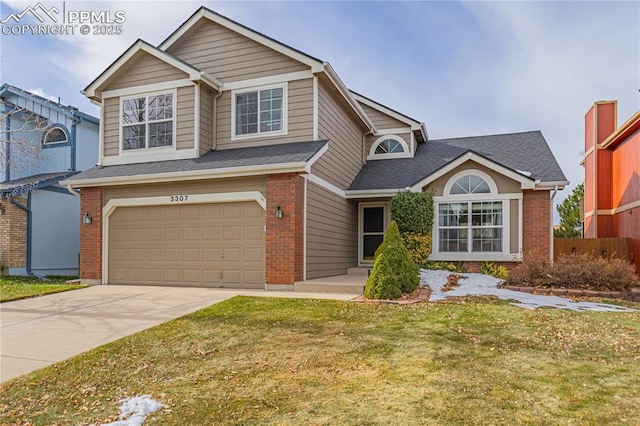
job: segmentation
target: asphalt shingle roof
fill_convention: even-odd
[[[13,190],[13,189],[28,185],[37,185],[41,183],[58,179],[73,175],[75,172],[66,171],[64,172],[59,172],[47,173],[39,174],[0,183],[0,191],[5,192]]]
[[[80,180],[117,177],[146,175],[179,172],[222,169],[240,167],[305,162],[311,159],[327,143],[326,139],[320,141],[302,142],[245,148],[212,151],[198,158],[190,159],[159,161],[146,163],[106,166],[97,166],[81,173],[68,180],[69,183]]]
[[[563,182],[567,181],[540,130],[530,132],[433,140],[419,145],[413,158],[378,160],[369,161],[355,178],[348,190],[397,189],[408,187],[429,176],[450,162],[470,151],[512,170],[531,173],[530,178],[544,182]]]

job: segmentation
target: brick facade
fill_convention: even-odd
[[[550,191],[543,191],[525,190],[523,193],[523,257],[534,254],[549,257],[551,253],[551,225],[552,221],[551,214],[551,208]]]
[[[265,283],[273,285],[293,285],[295,281],[303,280],[304,240],[304,179],[299,175],[291,173],[290,174],[268,175],[266,183],[266,192],[267,206],[266,211],[265,260]],[[279,205],[284,215],[280,219],[275,218],[275,211]]]
[[[80,226],[80,255],[79,276],[82,281],[101,281],[102,277],[102,217],[103,195],[103,189],[95,187],[81,189]],[[92,217],[92,224],[86,224],[83,220],[86,212]]]
[[[27,212],[9,202],[2,200],[2,207],[4,210],[4,214],[0,215],[0,245],[0,264],[5,266],[7,274],[9,268],[26,268],[27,246]],[[19,198],[15,201],[25,206],[28,200]]]

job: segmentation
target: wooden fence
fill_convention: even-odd
[[[629,238],[588,238],[584,239],[576,238],[554,238],[554,259],[557,259],[560,254],[576,254],[589,253],[595,256],[612,257],[629,260]]]

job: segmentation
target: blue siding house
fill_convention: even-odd
[[[80,206],[79,197],[74,192],[59,184],[60,180],[92,167],[98,162],[99,120],[93,116],[80,112],[77,108],[61,104],[8,84],[0,87],[0,272],[15,275],[78,275]]]

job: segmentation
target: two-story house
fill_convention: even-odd
[[[436,260],[515,262],[530,250],[550,255],[552,196],[568,183],[540,132],[429,141],[424,123],[347,89],[330,64],[274,40],[206,8],[201,8],[157,47],[139,39],[84,90],[87,97],[101,105],[100,165],[64,181],[74,188],[81,188],[81,212],[92,218],[92,223],[82,225],[80,277],[87,282],[289,289],[302,280],[343,274],[351,267],[370,266],[390,219],[390,198],[401,191],[432,191],[437,205],[432,258]]]
[[[13,86],[5,84],[0,87],[0,121],[2,138],[0,144],[0,264],[4,266],[4,272],[16,275],[77,275],[80,234],[78,219],[80,212],[80,200],[63,186],[59,186],[59,181],[76,173],[94,166],[98,157],[98,119],[70,106],[66,106]]]

